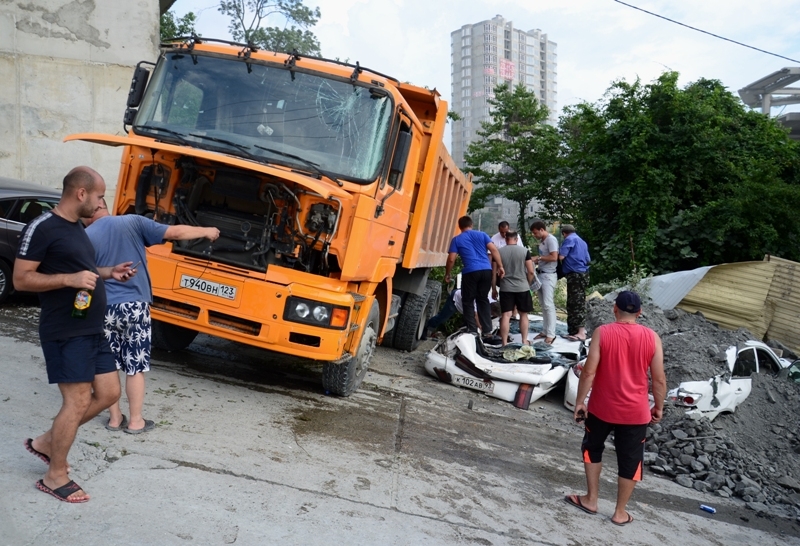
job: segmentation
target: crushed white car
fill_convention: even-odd
[[[784,369],[790,369],[792,362],[778,356],[767,344],[750,339],[741,347],[731,346],[726,350],[729,372],[715,376],[709,380],[683,382],[676,388],[669,391],[666,399],[675,405],[686,407],[688,413],[700,413],[711,421],[721,413],[730,413],[747,398],[751,391],[752,382],[749,376],[753,373],[768,373],[777,374]],[[565,389],[564,404],[569,410],[574,411],[579,379],[585,361],[581,361],[572,368],[568,375]],[[654,403],[651,395],[651,408]]]
[[[427,355],[425,367],[428,373],[446,383],[479,391],[493,397],[511,402],[520,409],[528,409],[530,403],[541,398],[553,389],[566,376],[569,369],[586,355],[582,342],[573,342],[557,336],[553,344],[536,343],[531,351],[531,346],[522,346],[518,341],[503,348],[486,347],[475,334],[459,331],[438,343]]]
[[[752,386],[751,373],[766,373],[778,375],[783,370],[791,367],[793,362],[778,356],[767,344],[750,339],[742,347],[731,346],[726,351],[729,372],[714,377],[707,381],[694,381],[684,382],[668,392],[667,400],[677,405],[689,408],[687,413],[699,413],[712,420],[722,413],[732,413],[750,394]]]

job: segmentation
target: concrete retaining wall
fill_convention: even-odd
[[[81,164],[92,166],[105,177],[108,187],[107,197],[113,196],[119,169],[120,149],[79,142],[64,143],[63,138],[70,134],[86,132],[124,134],[122,120],[133,68],[141,60],[155,61],[157,55],[159,20],[159,0],[104,1],[96,0],[41,0],[32,2],[0,2],[0,175],[32,181],[59,188],[63,177],[71,167]]]

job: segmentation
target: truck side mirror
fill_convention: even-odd
[[[127,100],[127,108],[135,108],[139,106],[141,102],[149,76],[150,71],[140,65],[137,65],[132,80]]]
[[[412,138],[410,131],[401,130],[398,135],[397,143],[394,156],[390,168],[390,179],[394,180],[397,177],[404,172],[409,155]]]

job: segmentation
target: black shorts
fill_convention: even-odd
[[[117,371],[114,355],[103,333],[93,335],[80,336],[59,340],[41,342],[46,364],[49,384],[92,382],[96,375]]]
[[[513,311],[515,307],[520,313],[528,313],[533,311],[533,304],[530,290],[522,292],[506,292],[500,291],[499,295],[499,299],[501,310],[504,313]]]
[[[582,444],[583,463],[602,463],[602,455],[605,441],[611,431],[614,430],[614,444],[617,456],[619,478],[641,481],[642,477],[642,470],[647,424],[639,425],[632,425],[610,424],[589,413],[585,422],[585,433]]]

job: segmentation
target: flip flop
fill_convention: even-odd
[[[43,453],[35,449],[32,444],[33,439],[29,438],[24,441],[24,445],[27,451],[35,456],[48,465],[50,464],[50,457]]]
[[[541,334],[537,334],[533,339],[535,340],[546,339],[546,336],[547,335],[539,333]]]
[[[585,338],[581,338],[575,335],[569,335],[564,338],[570,341],[584,341],[587,339]]]
[[[592,510],[583,505],[581,501],[580,496],[572,494],[573,495],[568,495],[564,497],[564,501],[571,505],[576,507],[590,514],[594,515],[598,514],[596,510]],[[623,525],[622,523],[617,525]]]
[[[611,522],[612,523],[618,526],[623,526],[628,524],[634,521],[633,517],[628,513],[626,512],[628,519],[624,522],[615,522],[613,519],[609,518]]]
[[[126,428],[128,424],[128,419],[123,413],[122,418],[120,425],[115,427],[111,426],[110,425],[110,418],[105,427],[107,430],[115,432],[120,431]]]
[[[38,480],[35,485],[39,490],[49,494],[59,500],[70,503],[81,503],[88,502],[89,498],[71,499],[68,496],[83,489],[78,484],[71,480],[65,485],[55,489],[50,488],[44,484],[43,480]]]
[[[144,420],[145,424],[143,428],[139,429],[135,429],[125,428],[124,431],[130,434],[140,434],[154,429],[155,425],[154,421],[150,420]]]
[[[555,341],[555,337],[551,337],[553,338],[546,338],[545,341],[546,344],[551,345]]]

